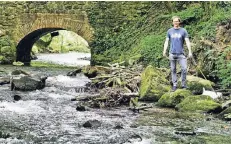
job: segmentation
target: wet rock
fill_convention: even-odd
[[[98,75],[98,71],[96,67],[87,66],[82,69],[83,74],[89,78],[93,78],[97,76]]]
[[[221,110],[221,106],[220,104],[215,102],[210,96],[201,95],[198,95],[194,96],[190,96],[185,98],[181,103],[176,106],[176,109],[180,110],[178,111],[182,111],[199,112],[216,112],[220,110]]]
[[[47,78],[47,76],[40,76],[40,79],[44,84]]]
[[[159,99],[158,104],[159,106],[168,107],[173,107],[173,108],[187,97],[193,94],[190,91],[182,89],[178,89],[174,92],[168,92],[166,93]]]
[[[168,74],[168,72],[164,72],[164,71],[151,66],[149,66],[142,72],[141,77],[141,81],[140,92],[141,100],[156,101],[158,101],[163,94],[169,91],[170,91],[170,85],[169,81],[165,78]]]
[[[76,110],[79,111],[86,111],[86,110],[85,106],[84,106],[78,105],[80,106],[77,106]]]
[[[22,76],[17,77],[12,77],[11,88],[11,90],[15,90],[28,91],[32,91],[37,89],[41,89],[45,87],[45,83],[46,77],[38,77],[24,76]]]
[[[138,124],[134,124],[130,125],[130,128],[137,128],[138,126]]]
[[[20,75],[21,74],[26,75],[30,75],[30,74],[26,72],[19,69],[20,70],[15,70],[11,72],[11,75]]]
[[[0,77],[0,85],[9,84],[10,82],[10,77]]]
[[[18,95],[14,95],[13,97],[15,101],[19,101],[21,98],[22,97]]]
[[[78,69],[77,69],[73,71],[68,72],[67,75],[68,76],[75,76],[83,70],[80,68]]]
[[[186,135],[195,135],[197,134],[193,131],[175,131],[175,134]]]
[[[128,137],[130,138],[126,141],[130,143],[141,142],[142,141],[142,137],[140,135],[134,134]]]
[[[185,126],[181,126],[183,127],[179,127],[175,128],[175,133],[174,131],[175,134],[184,135],[196,135],[196,132],[195,132],[193,127]]]
[[[97,120],[90,120],[86,122],[83,124],[83,127],[88,128],[97,128],[101,126],[101,122]]]
[[[75,98],[71,98],[71,101],[77,101],[77,99]]]
[[[84,58],[79,58],[79,60],[89,60],[90,62],[91,58],[92,57],[82,57]]]
[[[47,101],[49,99],[47,98],[38,98],[35,100],[40,101]]]
[[[122,125],[117,125],[113,128],[116,129],[124,129]]]
[[[5,133],[1,131],[0,132],[0,138],[2,138],[6,139],[10,137],[10,134],[9,133]]]

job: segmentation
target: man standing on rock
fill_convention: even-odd
[[[188,58],[191,58],[192,56],[191,47],[190,43],[186,29],[180,27],[180,17],[176,16],[173,16],[172,19],[173,24],[173,28],[170,28],[167,32],[166,40],[165,41],[164,45],[163,56],[167,58],[166,53],[168,47],[169,39],[170,41],[170,46],[169,57],[171,68],[172,82],[173,84],[172,91],[175,91],[177,88],[177,82],[176,65],[177,61],[178,61],[181,67],[181,68],[182,88],[185,89],[187,88],[186,84],[187,66],[187,60],[184,54],[184,47],[183,49],[184,42],[185,40],[188,49],[189,55],[188,53]]]

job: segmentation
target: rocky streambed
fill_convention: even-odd
[[[85,93],[81,88],[90,80],[80,73],[75,77],[70,77],[64,76],[72,69],[68,68],[63,69],[53,68],[22,67],[24,71],[35,74],[48,76],[45,88],[38,90],[27,92],[16,91],[12,92],[9,84],[0,86],[0,110],[1,114],[0,119],[0,143],[57,143],[106,144],[129,144],[127,143],[142,144],[171,143],[230,143],[231,125],[229,121],[222,121],[209,114],[180,113],[172,109],[160,108],[151,103],[154,107],[138,113],[131,111],[126,107],[113,108],[109,109],[89,109],[86,111],[77,111],[76,108],[78,102],[70,100]],[[0,76],[8,75],[12,71],[20,68],[11,66],[1,66]],[[16,95],[20,96],[20,99],[17,99]]]

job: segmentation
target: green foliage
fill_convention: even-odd
[[[15,48],[15,44],[14,43],[9,36],[2,36],[4,37],[0,37],[0,48],[1,58],[0,63],[4,63],[2,64],[8,63],[12,63],[14,59],[16,50]]]
[[[87,43],[83,38],[76,34],[76,33],[64,30],[60,30],[59,33],[59,35],[54,37],[51,37],[51,34],[49,33],[41,37],[34,45],[32,49],[33,52],[36,53],[45,53],[49,52],[54,53],[63,53],[71,51],[82,52],[90,53],[90,50]]]
[[[163,60],[162,58],[163,44],[165,39],[165,35],[164,34],[162,35],[151,35],[144,37],[143,38],[138,46],[140,49],[142,57],[141,56],[141,61],[146,65],[151,64],[157,67],[163,66],[167,66],[168,62],[167,60]]]
[[[231,82],[230,84],[231,78],[231,61],[227,59],[227,56],[230,55],[231,47],[231,46],[227,48],[221,53],[218,56],[216,63],[216,70],[217,74],[221,81],[221,83],[224,88],[228,87],[229,89],[231,86]]]
[[[106,12],[110,13],[108,8],[107,10],[99,8],[99,5],[106,7],[111,5],[111,3],[104,2],[106,3],[95,4],[96,7],[103,11],[98,11],[101,16],[94,16],[93,20],[95,20],[92,25],[96,25],[96,31],[95,35],[97,39],[93,44],[92,56],[93,64],[104,64],[110,62],[128,61],[132,56],[139,55],[141,56],[136,60],[146,65],[151,64],[158,67],[168,67],[168,61],[163,59],[162,58],[162,50],[166,32],[171,26],[171,16],[177,15],[181,17],[184,29],[186,28],[190,36],[191,42],[198,41],[202,37],[213,39],[215,39],[216,29],[216,24],[227,19],[231,16],[230,7],[230,3],[216,2],[157,2],[141,3],[134,3],[135,7],[139,9],[139,15],[131,6],[130,11],[122,8],[120,3],[112,10],[114,14],[113,18],[110,18],[110,22],[116,19],[113,24],[108,24],[99,17],[104,16],[106,20],[108,16],[100,12]],[[118,16],[122,13],[126,15],[126,16],[133,17],[133,21],[126,19],[122,19]],[[132,3],[127,2],[125,7],[130,7]],[[211,69],[214,68],[211,61]],[[169,6],[173,9],[169,11]],[[208,72],[212,72],[212,70],[208,70]],[[98,27],[100,24],[102,28]]]
[[[138,61],[146,65],[150,64],[159,67],[168,67],[168,61],[163,59],[162,58],[162,52],[163,44],[167,29],[171,27],[171,16],[177,15],[181,17],[183,25],[182,26],[187,29],[190,39],[193,43],[199,41],[203,37],[210,40],[214,41],[216,34],[216,27],[217,23],[223,22],[228,20],[231,16],[230,3],[214,2],[192,2],[190,3],[182,4],[185,8],[179,8],[176,10],[174,10],[170,13],[164,13],[157,15],[154,17],[148,14],[144,16],[139,18],[135,24],[130,26],[128,29],[124,29],[120,34],[117,39],[120,39],[120,37],[127,37],[126,41],[120,41],[120,45],[117,47],[112,47],[108,49],[105,53],[110,57],[113,62],[116,59],[120,61],[126,60],[131,57],[135,55],[142,55]],[[230,65],[227,61],[225,62],[224,56],[217,57],[217,52],[212,50],[211,47],[207,47],[199,45],[196,45],[193,49],[193,53],[197,54],[196,59],[198,59],[198,62],[202,61],[202,70],[205,75],[210,77],[215,80],[217,76],[221,79],[223,87],[230,87],[229,80],[230,82]],[[176,5],[180,5],[180,2],[173,4]],[[197,47],[201,47],[199,51],[197,51]],[[126,51],[122,50],[126,47]],[[158,12],[161,10],[157,8]],[[121,54],[118,59],[119,53]],[[130,35],[126,34],[130,32]],[[137,26],[141,25],[141,27]],[[211,54],[207,53],[211,52]]]
[[[32,47],[32,51],[35,53],[40,53],[49,52],[47,48],[51,42],[52,40],[51,34],[49,33],[43,36],[35,42],[34,46]]]

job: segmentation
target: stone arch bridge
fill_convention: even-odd
[[[61,14],[43,13],[39,13],[31,14],[27,13],[23,14],[18,18],[17,23],[13,31],[13,36],[14,42],[15,40],[17,44],[16,51],[16,61],[20,61],[25,63],[29,65],[31,60],[30,55],[33,44],[41,37],[46,34],[54,32],[58,30],[67,30],[75,32],[82,37],[89,43],[92,41],[93,37],[93,30],[89,23],[86,13],[82,12],[81,12],[77,14]]]

